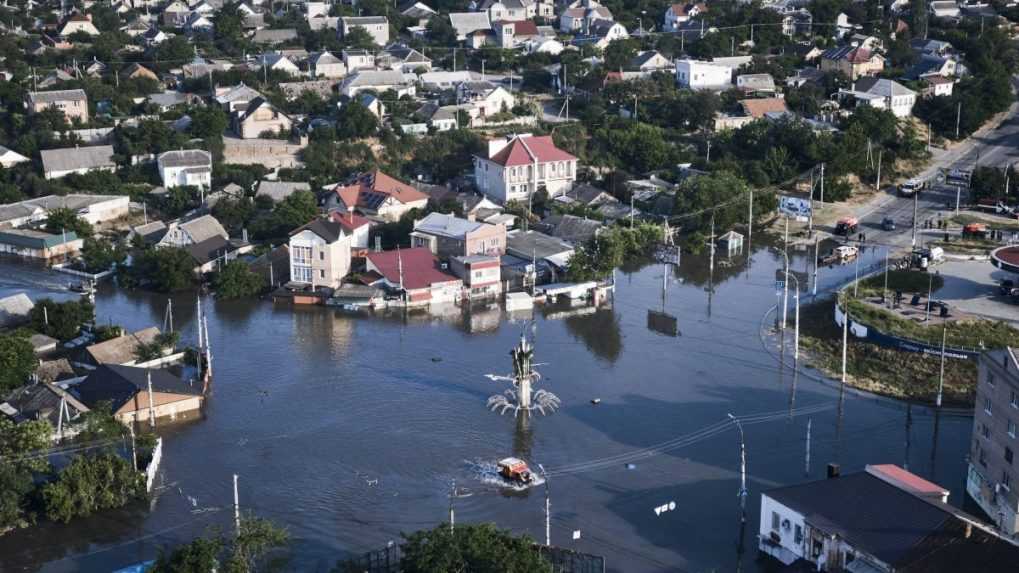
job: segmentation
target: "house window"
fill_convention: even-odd
[[[978,455],[979,462],[982,466],[987,467],[986,457],[985,452],[985,450],[981,448]]]
[[[992,402],[990,397],[985,397],[984,402],[984,411],[988,416],[992,416]]]
[[[1010,420],[1008,422],[1008,426],[1007,430],[1008,434],[1011,438],[1015,438],[1016,436],[1016,425],[1014,421]]]
[[[1004,452],[1004,458],[1007,463],[1011,465],[1011,464],[1013,460],[1013,454],[1012,450],[1008,447],[1005,447]]]
[[[292,260],[295,265],[307,265],[311,263],[312,253],[311,247],[294,246],[292,252]]]
[[[990,437],[990,432],[989,427],[985,424],[981,423],[980,426],[980,433],[985,439],[989,439]]]
[[[311,283],[313,277],[311,268],[307,266],[295,266],[293,268],[293,281],[300,283]]]
[[[320,257],[320,261],[324,261],[324,250],[320,250],[319,253]]]
[[[995,383],[994,375],[992,373],[988,373],[987,379],[987,383],[989,387],[994,387]]]
[[[771,527],[773,531],[778,531],[780,527],[780,517],[778,513],[773,511],[772,514],[772,523]]]
[[[319,272],[319,278],[324,279],[325,277],[325,271],[324,269],[320,269]]]
[[[1019,395],[1013,390],[1010,394],[1010,404],[1012,408],[1019,408]]]
[[[1007,470],[1003,470],[1002,472],[1001,485],[1009,490],[1011,486],[1011,477]]]

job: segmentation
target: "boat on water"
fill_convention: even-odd
[[[498,463],[499,475],[504,479],[514,484],[529,485],[535,482],[535,477],[526,462],[518,458],[512,457],[502,459]]]

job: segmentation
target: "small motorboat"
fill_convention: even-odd
[[[83,281],[73,282],[68,285],[68,290],[73,292],[82,293],[86,293],[90,291],[90,287],[91,285]]]
[[[518,458],[510,457],[498,461],[498,467],[500,476],[506,480],[513,483],[526,485],[531,484],[535,481],[535,478],[525,461]]]

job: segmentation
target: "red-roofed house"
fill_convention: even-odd
[[[463,284],[461,279],[442,270],[438,260],[426,247],[420,247],[393,251],[371,252],[366,255],[366,269],[369,273],[373,272],[383,277],[375,286],[383,286],[391,290],[402,291],[407,305],[411,306],[428,304],[457,302],[462,294]]]
[[[494,201],[504,203],[510,200],[526,201],[529,196],[544,188],[551,197],[563,194],[572,188],[577,176],[577,158],[569,153],[556,147],[551,136],[534,136],[528,134],[515,136],[510,139],[489,140],[487,157],[475,156],[475,177],[479,190]]]
[[[703,12],[707,11],[707,6],[703,3],[688,3],[684,4],[674,4],[668,7],[665,13],[664,20],[664,30],[668,32],[675,32],[679,30],[682,25]]]
[[[335,211],[330,214],[330,219],[335,222],[340,224],[345,233],[351,237],[351,248],[368,248],[369,232],[372,221],[351,211],[345,212]]]
[[[822,53],[820,69],[825,72],[841,72],[851,81],[855,81],[859,78],[865,76],[875,76],[883,71],[885,59],[879,54],[863,47],[843,46],[841,47],[831,48]]]
[[[366,216],[379,218],[389,221],[396,221],[405,213],[415,208],[422,209],[427,206],[428,195],[378,170],[360,174],[348,185],[338,185],[325,201],[326,208],[331,211],[351,212],[355,210]]]
[[[500,20],[492,23],[492,30],[494,30],[499,46],[505,49],[511,49],[516,47],[520,44],[539,36],[539,32],[535,23],[529,20],[519,21],[510,21]]]

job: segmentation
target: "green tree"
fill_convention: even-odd
[[[273,238],[284,237],[291,231],[310,222],[318,215],[319,211],[316,198],[312,192],[302,190],[292,194],[275,206],[271,214],[257,223],[254,230],[255,235],[261,238]]]
[[[632,38],[618,39],[610,42],[604,51],[604,64],[606,69],[610,71],[619,71],[627,68],[632,60],[636,57],[640,44],[639,40]]]
[[[180,546],[171,551],[161,550],[157,559],[149,573],[208,573],[217,569],[220,565],[219,558],[224,546],[222,537],[205,538],[199,537],[188,543]]]
[[[81,253],[81,257],[87,271],[94,273],[102,272],[114,268],[115,266],[124,262],[126,258],[126,254],[109,240],[101,238],[89,238],[85,240]]]
[[[65,341],[75,338],[83,325],[92,322],[94,318],[94,306],[87,300],[72,300],[59,303],[47,298],[37,301],[29,315],[31,327],[34,331]]]
[[[46,515],[51,520],[67,523],[76,517],[88,516],[98,511],[122,507],[131,501],[144,497],[146,490],[143,476],[126,460],[114,454],[105,453],[94,456],[78,456],[67,466],[60,471],[56,480],[43,486],[41,494]]]
[[[129,277],[136,283],[163,292],[171,292],[185,289],[193,285],[195,278],[193,272],[196,263],[187,252],[178,248],[161,248],[147,250],[139,255],[129,272]]]
[[[245,262],[238,260],[233,260],[226,264],[212,278],[212,288],[218,297],[227,299],[248,297],[256,295],[266,286],[263,277],[251,270]]]
[[[47,421],[35,420],[16,424],[7,417],[0,417],[0,531],[13,527],[21,527],[26,525],[33,519],[29,512],[32,494],[35,490],[33,474],[47,471],[48,463],[44,456],[27,457],[26,454],[47,448],[50,444],[51,427]]]
[[[642,173],[671,166],[674,149],[665,139],[663,130],[655,126],[635,121],[616,121],[612,125],[596,130],[596,138],[604,152],[614,159],[613,163],[619,167],[624,167]]]
[[[372,136],[377,132],[379,124],[376,116],[366,107],[357,101],[351,101],[342,107],[339,113],[337,128],[337,135],[344,139],[358,139]]]
[[[347,47],[353,49],[373,50],[377,49],[374,39],[368,31],[363,26],[353,26],[346,34],[343,38],[343,44]]]
[[[18,387],[26,383],[36,367],[36,360],[33,348],[26,337],[16,333],[0,335],[0,396],[6,395],[7,391]]]
[[[236,536],[226,537],[215,531],[206,537],[200,537],[171,551],[163,549],[149,573],[204,573],[221,568],[226,573],[249,573],[258,571],[267,554],[274,549],[284,547],[289,541],[289,532],[268,520],[246,515],[240,521],[240,527]]]
[[[49,233],[59,234],[63,232],[73,232],[82,238],[91,237],[94,231],[91,224],[80,217],[74,210],[67,208],[57,208],[50,211],[47,217],[45,228]]]
[[[459,526],[451,530],[448,525],[441,525],[431,530],[416,532],[406,537],[400,564],[403,573],[425,573],[467,571],[498,571],[506,573],[523,573],[552,572],[552,567],[533,549],[534,541],[527,536],[516,537],[506,530],[500,530],[493,524],[470,524]]]
[[[192,120],[189,129],[191,136],[204,139],[209,138],[221,138],[229,124],[229,120],[225,112],[217,106],[205,106],[203,107],[193,108],[188,112]]]

